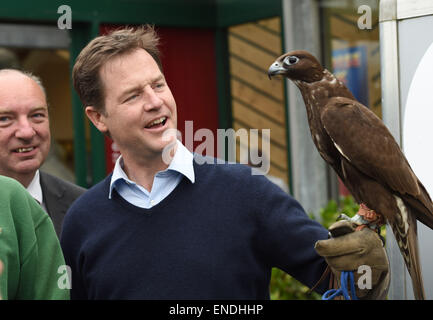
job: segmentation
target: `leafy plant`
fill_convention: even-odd
[[[359,205],[354,201],[353,197],[349,195],[350,196],[341,197],[339,204],[334,200],[330,200],[327,205],[323,208],[319,210],[319,214],[321,219],[320,223],[326,228],[327,228],[335,222],[337,221],[339,214],[343,213],[350,217],[354,216],[359,209]],[[314,218],[315,216],[310,214],[310,217]]]
[[[272,268],[272,275],[270,285],[270,296],[271,300],[320,300],[321,296],[315,292],[308,293],[309,288],[298,281],[283,271],[277,268]]]

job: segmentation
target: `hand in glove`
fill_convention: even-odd
[[[318,254],[324,257],[338,281],[338,286],[341,286],[340,281],[341,271],[353,271],[355,282],[356,294],[359,299],[385,299],[389,288],[389,262],[382,241],[376,232],[367,227],[359,231],[355,231],[354,227],[350,221],[339,221],[330,226],[329,230],[333,237],[329,239],[317,241],[315,247]],[[369,276],[369,273],[364,273],[358,274],[358,268],[363,265],[368,266],[371,270],[371,282],[360,281],[363,285],[359,288],[358,283],[359,278]],[[369,283],[371,283],[371,288],[368,288]],[[363,288],[366,284],[367,288]]]

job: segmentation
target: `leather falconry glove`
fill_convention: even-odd
[[[315,248],[318,254],[324,257],[335,276],[339,286],[341,286],[340,279],[341,271],[353,271],[355,282],[356,294],[359,299],[386,299],[390,283],[389,268],[389,261],[382,241],[377,233],[368,227],[366,227],[359,231],[355,231],[355,227],[350,221],[338,221],[330,226],[329,230],[332,235],[331,239],[316,241]],[[361,266],[367,266],[363,268],[358,268]]]

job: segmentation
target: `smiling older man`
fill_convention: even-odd
[[[50,133],[48,107],[45,91],[39,78],[29,73],[10,69],[2,69],[0,73],[0,174],[13,178],[20,182],[41,205],[52,219],[57,234],[59,237],[64,216],[72,202],[86,190],[42,171],[38,170],[47,157],[50,149]]]

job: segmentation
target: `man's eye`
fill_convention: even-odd
[[[31,115],[31,119],[36,122],[43,122],[46,118],[46,114],[42,112],[38,112],[36,113],[35,113]]]
[[[137,98],[138,97],[140,96],[137,94],[135,94],[130,96],[123,102],[128,102],[133,100]]]
[[[0,122],[4,123],[9,121],[12,119],[8,116],[0,116]]]

